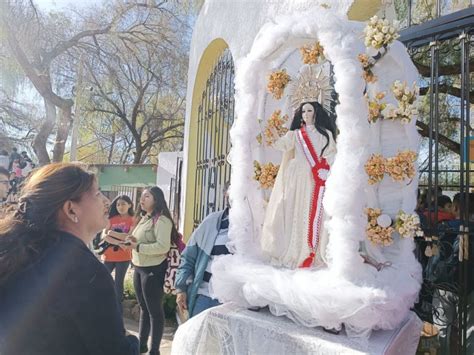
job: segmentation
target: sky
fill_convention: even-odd
[[[34,0],[35,3],[43,10],[51,10],[55,9],[57,10],[66,7],[74,5],[74,6],[79,8],[81,7],[85,7],[99,2],[102,0]]]

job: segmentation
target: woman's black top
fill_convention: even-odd
[[[105,268],[81,240],[70,234],[59,231],[59,239],[44,251],[39,259],[14,276],[0,288],[0,355],[19,354],[23,355],[36,354],[62,354],[66,355],[107,354],[115,355],[128,354],[138,354],[138,340],[132,336],[125,336],[123,322],[114,288],[113,280]]]

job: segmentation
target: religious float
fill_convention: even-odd
[[[416,161],[420,139],[416,127],[417,72],[403,44],[397,41],[397,24],[375,16],[365,23],[349,20],[340,7],[319,3],[309,10],[275,18],[261,27],[248,54],[237,63],[235,85],[236,118],[231,131],[232,147],[229,158],[232,165],[230,226],[229,239],[233,254],[215,259],[212,268],[211,291],[224,305],[200,314],[179,327],[173,345],[173,353],[338,353],[415,353],[422,322],[410,311],[416,301],[422,280],[421,268],[414,255],[414,236],[420,233],[418,217],[415,213],[417,184]]]

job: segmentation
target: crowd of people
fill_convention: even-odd
[[[419,305],[421,313],[425,315],[425,319],[436,326],[439,331],[438,339],[440,347],[439,349],[442,354],[456,353],[456,343],[451,341],[453,334],[457,330],[456,323],[458,322],[456,310],[458,306],[460,292],[466,291],[469,303],[474,303],[474,276],[471,272],[468,276],[467,289],[463,290],[459,281],[461,265],[459,259],[461,229],[464,225],[470,231],[474,230],[474,193],[468,193],[467,197],[468,203],[468,221],[461,215],[464,196],[460,193],[456,193],[451,199],[440,187],[436,190],[426,191],[419,191],[417,211],[420,218],[421,226],[427,236],[436,236],[432,238],[420,238],[417,242],[417,256],[422,265],[425,282],[421,292]],[[474,314],[471,307],[468,321],[471,328]],[[468,268],[472,270],[474,266],[472,259],[468,260]],[[473,253],[472,243],[468,243],[469,254]]]
[[[18,150],[15,146],[9,154],[6,150],[0,150],[0,167],[8,171],[9,189],[8,187],[7,195],[3,201],[0,201],[8,204],[13,204],[17,203],[19,187],[22,183],[35,167],[35,164],[25,150],[18,154]]]

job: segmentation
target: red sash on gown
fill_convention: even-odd
[[[311,267],[314,261],[320,237],[321,226],[323,214],[323,207],[322,202],[324,194],[327,176],[330,167],[325,158],[319,158],[312,144],[305,127],[304,126],[296,132],[297,139],[310,166],[314,182],[314,188],[312,194],[311,204],[308,225],[308,230],[307,241],[309,249],[309,254],[299,267],[304,268]]]

